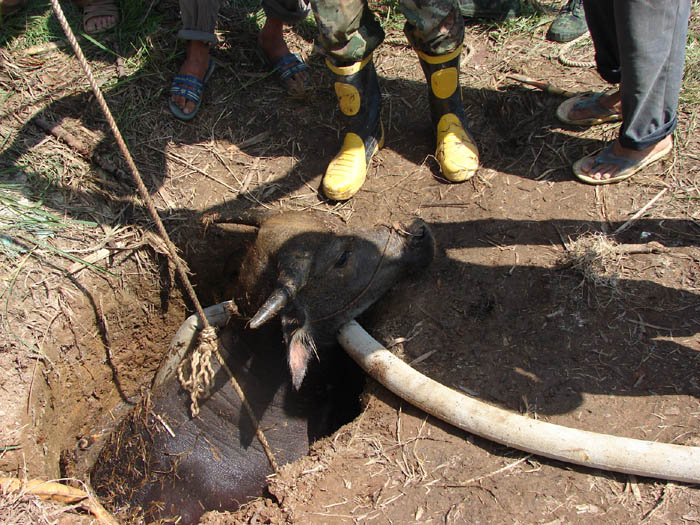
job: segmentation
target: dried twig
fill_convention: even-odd
[[[166,157],[179,163],[192,170],[225,187],[234,193],[238,193],[238,190],[221,180],[213,176],[179,156],[171,152],[148,145],[147,146],[148,148],[160,153]]]
[[[473,478],[458,484],[447,484],[441,485],[448,488],[461,488],[466,487],[472,484],[485,479],[492,477],[501,473],[507,471],[528,460],[533,454],[529,454],[516,461],[497,470],[479,477]]]
[[[638,219],[668,190],[668,188],[664,188],[653,198],[627,221],[612,233],[616,235],[627,229]]]
[[[61,48],[68,46],[68,42],[64,40],[59,40],[61,41],[57,41],[34,45],[27,48],[22,51],[24,55],[35,55],[50,52],[56,51]]]
[[[518,81],[518,82],[535,87],[549,94],[570,98],[577,95],[576,93],[562,89],[550,83],[539,81],[523,75],[511,73],[506,77]]]
[[[98,165],[99,167],[113,175],[121,181],[127,181],[128,178],[125,172],[113,163],[96,152],[90,150],[89,146],[84,143],[79,139],[56,123],[51,123],[45,120],[38,118],[32,120],[38,127],[57,138],[61,140],[76,152],[82,156]]]

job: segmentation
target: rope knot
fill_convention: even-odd
[[[210,345],[214,345],[217,340],[218,336],[217,335],[216,328],[212,326],[208,326],[203,329],[200,334],[200,346],[205,344]]]
[[[183,388],[190,393],[192,417],[196,417],[199,413],[199,399],[209,395],[209,388],[214,376],[214,371],[211,365],[211,355],[217,350],[218,338],[215,327],[207,326],[200,332],[198,345],[193,352],[189,361],[185,359],[180,364],[177,371],[179,380]]]

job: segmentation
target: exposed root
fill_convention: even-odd
[[[95,497],[86,491],[72,487],[53,481],[47,481],[35,479],[29,480],[21,480],[16,478],[4,477],[0,477],[0,487],[3,493],[12,492],[17,492],[47,500],[51,500],[69,504],[77,504],[90,512],[95,516],[99,523],[107,525],[118,525],[118,522],[106,511]]]

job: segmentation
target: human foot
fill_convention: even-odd
[[[642,150],[635,150],[622,147],[617,139],[600,153],[586,157],[574,163],[573,168],[574,173],[579,180],[591,184],[607,184],[619,182],[625,180],[644,168],[668,155],[672,150],[673,146],[672,137],[669,135],[657,143]]]
[[[83,8],[83,23],[84,31],[89,34],[96,34],[116,27],[119,21],[119,10],[114,0],[94,0],[89,2],[80,2]]]
[[[620,90],[611,92],[599,93],[588,93],[573,97],[562,103],[558,108],[556,114],[559,120],[567,124],[574,125],[588,126],[610,122],[614,122],[622,120],[622,111]]]
[[[186,58],[179,70],[178,76],[187,76],[196,78],[203,84],[210,69],[210,62],[209,47],[205,42],[191,40],[187,42]],[[191,100],[180,94],[171,94],[171,102],[180,109],[184,115],[189,115],[193,113],[198,105],[196,101]],[[173,83],[173,88],[186,88],[191,87],[191,84],[186,82],[178,82],[177,76]]]
[[[274,18],[268,18],[257,39],[258,45],[261,49],[270,63],[276,66],[279,61],[279,66],[281,70],[277,72],[280,79],[289,93],[294,94],[300,93],[304,91],[308,77],[308,67],[302,62],[293,59],[279,60],[288,56],[293,57],[283,37],[283,24],[282,20]]]

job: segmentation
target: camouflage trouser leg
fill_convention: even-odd
[[[366,0],[310,0],[319,29],[319,41],[325,55],[338,65],[360,61],[366,57],[383,41],[384,33],[378,21],[367,5]],[[464,35],[464,23],[455,0],[400,0],[400,7],[407,20],[404,31],[410,43],[418,50],[431,55],[438,55],[448,53],[454,50],[462,43]]]
[[[180,6],[182,21],[182,27],[177,36],[186,40],[197,40],[214,44],[219,43],[214,32],[221,2],[217,0],[180,0]],[[286,25],[292,25],[307,17],[310,10],[308,0],[263,0],[262,5],[267,17],[281,19]]]
[[[368,7],[366,0],[311,0],[311,5],[319,30],[318,38],[324,54],[335,64],[342,65],[360,61],[369,55],[384,40],[384,32],[375,16]]]
[[[404,27],[404,32],[411,45],[418,51],[431,55],[443,55],[456,50],[458,46],[462,44],[464,39],[464,22],[456,0],[400,0],[400,7],[406,19],[406,23]]]

